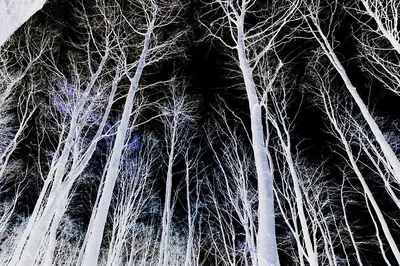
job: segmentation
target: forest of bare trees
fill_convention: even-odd
[[[0,32],[0,266],[131,266],[135,265],[180,266],[235,266],[400,265],[400,50],[400,1],[394,0],[190,0],[50,0],[42,7],[44,1],[16,1],[12,3],[5,0]]]

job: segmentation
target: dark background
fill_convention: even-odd
[[[250,130],[247,103],[244,87],[240,78],[231,76],[228,68],[238,68],[227,54],[227,50],[216,40],[205,38],[206,32],[199,22],[200,17],[205,24],[214,15],[200,16],[209,8],[200,1],[191,0],[183,14],[186,26],[191,29],[183,42],[186,52],[185,57],[177,57],[145,70],[144,77],[146,82],[167,79],[174,73],[179,73],[188,83],[187,92],[201,102],[198,114],[197,145],[205,149],[203,157],[204,164],[213,168],[212,153],[208,150],[204,141],[204,127],[215,115],[213,107],[219,104],[218,97],[222,97],[228,105],[243,121],[247,127],[242,130],[241,135]],[[340,154],[344,154],[337,145],[336,141],[327,131],[328,121],[319,107],[315,106],[312,94],[302,88],[311,82],[307,72],[307,67],[310,58],[319,45],[316,41],[294,38],[280,50],[280,56],[290,61],[292,71],[288,73],[295,84],[289,114],[293,118],[297,112],[292,138],[293,146],[299,149],[310,163],[318,165],[326,160],[327,169],[326,180],[337,185],[338,194],[342,178],[341,169],[347,167]],[[400,98],[385,88],[361,67],[366,59],[360,56],[356,38],[362,31],[360,23],[344,11],[339,10],[334,16],[339,22],[335,32],[335,39],[338,44],[335,49],[351,80],[374,115],[387,119],[382,125],[383,131],[388,131],[400,124]],[[67,52],[73,49],[66,40],[80,40],[74,29],[76,25],[72,11],[77,2],[64,0],[51,0],[35,16],[41,25],[47,25],[60,29],[61,35],[56,44],[58,51],[58,63],[62,67]],[[376,177],[367,170],[364,170],[370,186],[384,213],[396,239],[400,242],[400,235],[395,224],[399,212]],[[365,200],[362,195],[354,193],[355,204],[349,205],[347,209],[349,217],[356,222],[360,229],[355,229],[355,234],[372,240],[375,230],[365,206]],[[98,183],[94,179],[91,184],[82,184],[77,190],[76,204],[84,206],[74,211],[74,215],[84,228],[90,217],[90,207],[96,196]],[[368,265],[383,265],[384,263],[375,245],[364,244],[359,246]],[[29,161],[36,148],[29,143],[36,138],[35,130],[31,130],[29,138],[23,141],[14,157]],[[32,210],[41,184],[32,184],[20,207],[21,211]],[[156,121],[148,125],[154,132],[162,134],[160,123]],[[339,91],[345,91],[344,85],[337,76],[333,86]],[[164,182],[161,175],[157,183],[162,201]],[[184,215],[184,209],[178,203],[176,215]],[[361,191],[361,185],[354,179],[350,183]],[[280,255],[283,265],[288,258],[283,251]],[[177,164],[176,170],[178,173],[183,165]],[[367,23],[371,23],[367,18],[359,17]],[[94,164],[103,160],[99,154],[99,160],[94,160]],[[80,198],[79,193],[90,196]],[[329,9],[327,9],[325,15],[329,16]],[[335,205],[341,203],[333,201]],[[178,178],[175,184],[179,184]],[[150,111],[147,115],[152,116]],[[387,257],[391,256],[389,251]]]

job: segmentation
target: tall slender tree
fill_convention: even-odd
[[[276,1],[260,6],[254,1],[215,0],[211,11],[221,15],[215,19],[210,27],[206,25],[210,35],[222,42],[225,47],[235,53],[234,58],[238,65],[240,74],[243,79],[249,106],[249,110],[251,122],[251,134],[255,165],[257,170],[259,219],[257,241],[257,256],[259,265],[279,265],[279,261],[276,242],[274,214],[273,176],[268,158],[267,140],[269,134],[263,126],[262,107],[262,97],[257,88],[258,84],[255,78],[254,70],[261,60],[270,60],[269,69],[265,70],[266,75],[275,73],[275,69],[279,68],[280,60],[276,56],[276,48],[284,42],[283,28],[293,19],[299,6],[300,1],[280,2]],[[256,22],[247,23],[250,15]],[[256,9],[266,11],[259,13]]]
[[[171,4],[163,1],[148,0],[142,0],[137,3],[133,1],[128,1],[136,17],[137,21],[121,13],[122,21],[127,24],[128,29],[134,32],[139,36],[143,38],[139,57],[132,62],[128,53],[129,43],[125,43],[121,40],[117,41],[125,61],[125,73],[130,83],[121,119],[120,118],[115,140],[113,147],[109,165],[106,171],[104,186],[99,192],[101,194],[98,205],[94,212],[91,231],[87,232],[89,235],[82,262],[82,265],[87,266],[97,264],[101,244],[103,237],[104,228],[114,188],[118,174],[127,133],[130,123],[130,116],[134,108],[134,101],[135,95],[138,89],[142,74],[145,67],[153,63],[161,60],[180,50],[178,49],[172,50],[177,41],[183,32],[171,35],[169,39],[162,42],[158,41],[156,37],[159,30],[164,27],[173,25],[178,22],[178,17],[182,7],[180,1],[175,1]],[[135,69],[132,76],[132,69]]]
[[[400,162],[393,150],[385,138],[380,128],[371,114],[356,88],[352,82],[334,50],[334,46],[330,40],[331,40],[334,28],[333,25],[334,21],[331,19],[322,22],[318,15],[323,5],[320,1],[303,1],[306,11],[302,14],[308,26],[308,30],[319,44],[325,55],[342,79],[348,91],[354,100],[375,137],[387,161],[389,162],[393,172],[393,176],[399,183],[400,171]],[[338,1],[334,1],[333,3],[329,3],[327,7],[331,12],[333,17],[339,5]],[[323,27],[328,29],[328,33],[324,31],[322,26],[323,22],[328,24]]]

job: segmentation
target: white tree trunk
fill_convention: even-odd
[[[361,183],[364,190],[368,199],[371,203],[380,224],[383,232],[389,244],[390,249],[391,249],[393,254],[397,262],[399,266],[400,264],[400,252],[387,224],[382,212],[381,212],[380,208],[368,186],[356,164],[352,154],[350,154],[351,152],[349,149],[348,145],[346,142],[345,146],[352,166],[358,178]]]
[[[286,147],[284,145],[285,155],[286,159],[289,167],[293,183],[295,194],[295,199],[298,212],[299,220],[300,218],[301,231],[303,235],[303,240],[305,244],[306,248],[307,254],[306,258],[310,265],[311,266],[318,266],[318,262],[317,255],[314,250],[309,231],[307,224],[307,219],[304,210],[304,206],[302,193],[300,188],[299,179],[297,173],[295,169],[294,164],[290,150],[290,146]]]
[[[109,54],[106,52],[102,60],[85,89],[83,96],[79,101],[73,111],[68,131],[63,148],[61,149],[63,141],[64,131],[61,132],[58,146],[43,188],[36,203],[35,208],[27,226],[14,251],[13,256],[8,266],[21,265],[27,266],[34,265],[36,257],[40,249],[43,239],[53,223],[53,218],[57,211],[61,210],[65,210],[67,202],[62,200],[58,202],[60,195],[65,195],[66,199],[74,181],[80,174],[88,162],[95,149],[99,136],[102,131],[110,110],[111,106],[109,105],[96,135],[97,138],[91,144],[84,160],[85,165],[81,165],[67,174],[68,177],[66,182],[62,181],[66,173],[66,168],[70,158],[71,151],[78,136],[75,135],[79,126],[78,120],[79,116],[87,102],[88,96],[103,69]],[[110,93],[114,95],[115,89]],[[58,223],[54,226],[58,227]]]
[[[133,109],[134,97],[137,90],[142,73],[146,63],[146,59],[154,26],[156,14],[156,9],[151,16],[153,16],[146,33],[142,51],[135,74],[131,82],[123,112],[123,114],[118,127],[116,138],[110,160],[110,162],[105,179],[104,189],[98,192],[102,194],[100,198],[98,208],[92,211],[96,212],[93,219],[93,226],[90,232],[86,232],[89,234],[87,245],[85,248],[85,253],[82,260],[82,266],[90,266],[97,265],[101,244],[103,237],[104,229],[115,184],[119,171],[120,161],[124,147],[127,131],[129,127],[130,115]]]
[[[391,21],[389,16],[385,17],[380,17],[378,13],[380,10],[373,10],[370,4],[370,0],[361,0],[361,1],[365,8],[369,16],[373,18],[376,23],[379,30],[383,35],[391,44],[398,54],[400,55],[400,43],[398,38],[399,36],[399,31],[397,30],[398,26],[397,22],[398,18],[394,17],[392,18],[396,21]],[[385,8],[387,8],[386,13],[383,10],[380,11],[388,15],[396,16],[396,14],[387,14],[391,11],[398,11],[398,5],[397,0],[392,0],[387,3]],[[381,0],[376,0],[372,2],[378,2],[379,6],[375,3],[375,9],[383,8],[384,3],[379,3]],[[389,24],[393,27],[392,29],[388,28],[384,25],[383,21]]]
[[[173,120],[172,131],[172,135],[170,141],[170,148],[169,153],[167,175],[165,196],[165,200],[162,221],[162,232],[159,251],[159,258],[158,265],[161,266],[161,265],[166,266],[168,265],[169,257],[169,253],[168,249],[169,245],[170,227],[172,215],[171,205],[172,197],[172,176],[173,178],[172,168],[174,164],[175,158],[176,133],[178,125],[177,119],[174,114]]]
[[[55,249],[56,251],[57,241],[57,231],[58,227],[67,208],[68,202],[68,195],[59,198],[59,202],[60,202],[62,206],[58,206],[55,208],[56,212],[53,218],[50,228],[48,238],[49,238],[44,256],[44,260],[43,265],[53,265],[54,255]]]
[[[389,163],[392,169],[390,169],[393,174],[394,179],[400,184],[400,162],[392,149],[386,140],[375,120],[370,113],[364,102],[362,100],[356,89],[351,82],[344,68],[337,57],[334,51],[327,38],[319,26],[315,18],[313,18],[314,25],[317,29],[317,33],[313,32],[314,35],[332,64],[340,75],[346,86],[346,87],[355,101],[361,112],[365,120],[369,126],[384,155],[386,159]]]
[[[356,254],[357,261],[359,266],[363,266],[358,246],[353,235],[350,225],[348,221],[346,209],[346,205],[344,201],[344,196],[343,189],[344,179],[341,188],[341,203],[343,211],[345,224],[353,246]]]
[[[397,246],[384,217],[375,199],[358,166],[351,150],[351,148],[343,132],[339,126],[337,121],[334,115],[334,107],[330,105],[326,99],[324,95],[324,106],[330,120],[334,128],[338,135],[340,140],[344,146],[347,156],[352,167],[365,192],[368,199],[371,203],[380,224],[383,232],[396,259],[398,264],[400,265],[400,252]]]
[[[25,110],[23,110],[23,115],[20,123],[18,129],[13,138],[6,147],[0,156],[0,180],[1,180],[7,168],[10,159],[12,154],[13,154],[16,149],[19,142],[23,136],[23,133],[26,127],[28,122],[31,118],[34,113],[34,108],[33,110],[29,110],[28,103],[29,105],[29,100],[28,101],[25,105]],[[28,100],[30,97],[30,94],[29,96]]]
[[[274,198],[273,193],[273,175],[270,170],[264,136],[262,120],[261,106],[259,102],[251,68],[246,55],[245,37],[242,29],[239,25],[238,32],[237,49],[240,67],[244,80],[250,109],[251,127],[252,144],[254,155],[257,174],[259,203],[258,214],[258,225],[257,248],[258,265],[263,266],[275,266],[279,265],[279,261],[276,241],[275,226]]]

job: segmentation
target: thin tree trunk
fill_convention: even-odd
[[[382,33],[384,37],[388,40],[399,55],[400,55],[400,43],[398,39],[386,28],[381,19],[376,12],[373,11],[369,3],[369,1],[365,0],[361,0],[361,1],[365,8],[368,14],[373,18],[376,23],[378,28]],[[394,22],[392,23],[393,27],[397,27],[396,23]],[[396,9],[399,7],[397,7],[393,4],[392,8]],[[375,9],[378,9],[380,7],[375,6]],[[392,4],[388,3],[387,3],[388,6]],[[397,1],[395,0],[391,0],[395,2]],[[395,18],[397,23],[397,18]],[[397,14],[393,14],[394,16]],[[389,19],[384,19],[387,20]]]
[[[145,66],[147,56],[151,38],[153,31],[157,9],[156,11],[156,7],[152,13],[152,19],[147,30],[141,55],[139,59],[136,71],[131,83],[125,104],[122,117],[117,131],[116,138],[111,156],[109,167],[108,167],[103,190],[98,193],[102,193],[99,202],[99,204],[94,217],[92,230],[88,233],[89,235],[87,245],[85,248],[85,253],[82,260],[82,266],[90,266],[97,265],[100,252],[101,243],[103,238],[104,229],[113,192],[116,181],[119,171],[120,161],[124,147],[127,132],[129,125],[130,115],[133,109],[134,97],[137,90],[142,73]]]
[[[383,232],[396,259],[398,264],[400,265],[400,252],[396,244],[384,217],[376,201],[357,164],[352,153],[351,148],[344,134],[338,125],[335,117],[334,116],[334,107],[329,104],[326,100],[327,96],[323,96],[324,98],[324,106],[331,122],[335,130],[339,136],[340,140],[344,146],[347,156],[353,169],[365,192],[368,199],[371,203],[380,224]]]
[[[289,130],[284,123],[285,122],[283,117],[281,122],[283,127],[283,134],[277,123],[276,119],[272,120],[272,123],[277,131],[278,135],[285,158],[290,171],[290,175],[292,179],[295,195],[295,199],[298,215],[300,221],[301,231],[303,235],[303,240],[307,251],[306,258],[310,265],[311,266],[318,266],[318,261],[316,253],[314,253],[313,246],[309,232],[307,223],[307,219],[304,210],[304,205],[302,193],[300,186],[298,174],[297,174],[291,152],[291,146]],[[283,136],[284,133],[286,136],[286,142]],[[279,108],[277,104],[275,104],[276,108]]]
[[[170,146],[168,164],[166,185],[165,200],[162,221],[162,232],[160,246],[159,256],[159,260],[158,265],[161,266],[161,265],[166,266],[168,265],[169,255],[168,247],[169,245],[170,227],[172,215],[171,205],[172,195],[172,179],[173,175],[172,170],[175,158],[176,132],[178,125],[177,119],[174,113],[172,129],[172,134],[170,142]]]
[[[361,112],[365,120],[369,126],[376,140],[380,146],[383,153],[386,159],[392,167],[393,176],[398,183],[400,183],[400,162],[390,146],[386,140],[375,120],[370,113],[368,109],[362,100],[356,89],[351,82],[344,68],[337,57],[334,51],[327,38],[322,31],[318,24],[315,20],[315,18],[313,18],[314,25],[317,29],[319,36],[313,31],[314,36],[320,44],[324,51],[326,56],[327,56],[341,77],[344,82],[346,87],[355,101]]]
[[[356,255],[357,261],[359,266],[363,266],[362,259],[361,261],[360,253],[358,247],[358,246],[355,240],[347,217],[346,206],[344,202],[344,195],[343,193],[344,179],[341,188],[341,203],[343,211],[344,217],[343,216],[346,226],[346,227],[350,237],[352,245],[353,245]]]

